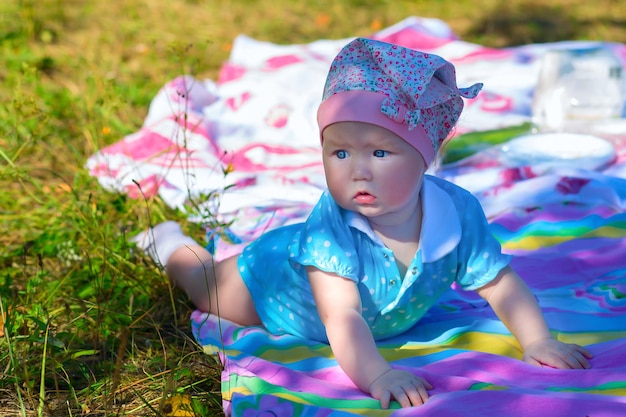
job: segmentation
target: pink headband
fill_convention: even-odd
[[[456,123],[463,108],[462,97],[475,98],[483,84],[476,84],[466,89],[457,89],[454,66],[441,57],[370,39],[358,38],[346,45],[339,53],[331,65],[326,82],[322,101],[317,116],[321,139],[325,128],[334,123],[345,121],[353,121],[371,123],[386,128],[401,137],[419,151],[428,166],[432,162],[440,146]]]

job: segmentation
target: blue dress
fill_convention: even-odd
[[[240,273],[251,294],[261,321],[270,332],[276,334],[286,333],[328,343],[325,329],[318,314],[306,272],[309,265],[354,281],[357,285],[361,299],[363,316],[377,340],[397,335],[414,326],[443,293],[455,282],[467,291],[482,287],[494,279],[502,268],[509,264],[511,256],[502,254],[500,244],[489,232],[486,218],[479,203],[471,193],[447,181],[431,176],[425,176],[422,187],[423,218],[419,247],[404,276],[400,276],[393,254],[372,230],[364,216],[339,207],[326,189],[305,222],[279,228],[266,233],[244,249],[238,260]]]

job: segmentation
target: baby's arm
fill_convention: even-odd
[[[382,408],[387,408],[391,398],[395,398],[403,407],[421,405],[428,397],[426,390],[432,388],[429,383],[409,372],[392,369],[378,351],[370,330],[361,313],[361,302],[357,286],[353,281],[309,266],[307,272],[320,317],[325,326],[331,348],[340,366],[359,388],[380,400]]]
[[[522,360],[531,364],[539,366],[543,365],[563,369],[572,369],[591,368],[587,359],[592,357],[591,353],[582,347],[574,344],[566,344],[555,339],[551,335],[539,306],[533,294],[514,270],[507,265],[493,281],[477,291],[491,306],[500,319],[518,340],[524,352]]]

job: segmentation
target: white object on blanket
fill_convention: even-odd
[[[546,51],[543,56],[537,84],[533,94],[532,117],[535,127],[544,132],[557,131],[580,132],[579,128],[593,122],[607,121],[621,117],[624,104],[624,80],[622,74],[622,63],[610,47],[605,44],[598,43],[572,48],[559,48]]]
[[[582,169],[595,170],[605,166],[615,159],[615,151],[611,143],[601,138],[590,135],[571,133],[546,133],[542,134],[530,134],[515,138],[501,146],[500,159],[502,163],[509,166],[532,165],[540,165],[546,167],[568,167]]]

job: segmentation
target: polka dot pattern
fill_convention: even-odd
[[[463,231],[461,241],[455,249],[439,259],[423,263],[421,248],[416,254],[405,275],[401,276],[392,251],[371,237],[373,233],[366,222],[354,220],[363,218],[339,208],[326,190],[305,223],[287,226],[268,232],[245,249],[239,258],[241,274],[252,295],[261,319],[271,333],[289,333],[311,339],[327,342],[325,330],[318,315],[306,272],[306,266],[313,266],[356,282],[361,297],[363,317],[369,325],[375,338],[380,339],[400,334],[416,324],[455,281],[463,289],[474,289],[484,285],[494,278],[501,269],[508,264],[510,257],[501,253],[499,244],[488,231],[487,224],[479,204],[472,195],[440,179],[430,179],[448,192],[459,216]]]

